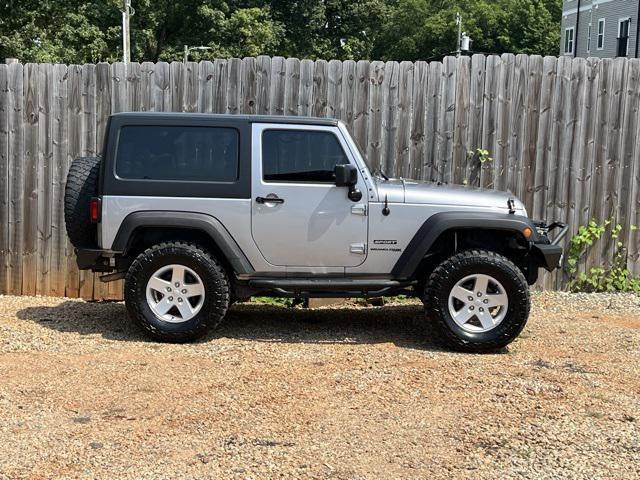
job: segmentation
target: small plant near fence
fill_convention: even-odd
[[[467,152],[468,158],[473,159],[477,159],[483,166],[485,163],[493,161],[493,159],[490,155],[489,151],[485,149],[477,148],[475,150],[471,150]]]
[[[623,229],[622,225],[610,219],[600,224],[593,220],[586,225],[580,226],[578,232],[571,240],[567,255],[567,272],[569,276],[569,289],[573,292],[629,292],[640,293],[640,278],[633,276],[628,268],[628,249],[620,236]],[[594,266],[583,272],[579,272],[579,263],[589,252],[596,245],[606,236],[610,238],[614,246],[614,253],[613,260],[609,266]],[[635,231],[639,229],[633,224],[630,230]]]
[[[466,178],[462,181],[464,185],[479,186],[480,178],[480,171],[485,164],[494,161],[487,149],[477,148],[476,149],[467,151],[467,162],[471,165],[470,178]]]

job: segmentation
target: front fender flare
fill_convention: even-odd
[[[463,230],[467,229],[507,231],[521,234],[525,227],[532,228],[533,236],[529,240],[533,241],[537,240],[537,231],[534,224],[528,217],[516,215],[486,212],[440,212],[429,217],[418,230],[394,266],[392,272],[394,278],[404,279],[413,277],[422,260],[427,254],[440,235],[450,230]]]
[[[173,211],[145,211],[132,213],[125,217],[118,230],[111,249],[116,252],[126,254],[129,249],[136,230],[147,227],[166,228],[174,227],[201,231],[208,235],[220,249],[222,253],[237,274],[251,274],[254,270],[251,264],[231,235],[220,221],[212,216],[200,213]]]

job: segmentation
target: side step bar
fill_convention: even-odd
[[[276,279],[259,279],[249,280],[248,287],[256,289],[274,291],[281,295],[294,296],[328,297],[353,296],[380,296],[392,291],[401,290],[411,286],[415,282],[390,280],[330,278],[310,278],[298,279],[278,278]]]
[[[125,278],[127,272],[125,271],[120,271],[122,272],[117,272],[105,275],[103,275],[99,277],[101,282],[106,283],[115,281],[120,280]]]

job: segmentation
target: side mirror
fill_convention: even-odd
[[[355,186],[357,183],[357,169],[354,165],[348,164],[341,164],[334,167],[335,181],[336,186],[341,187],[347,186],[348,187]]]
[[[334,169],[336,187],[349,187],[348,196],[349,199],[354,202],[359,202],[362,198],[362,194],[356,187],[358,178],[357,169],[355,166],[348,164],[336,165]]]

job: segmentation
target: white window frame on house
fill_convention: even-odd
[[[597,43],[597,50],[603,50],[605,46],[606,19],[601,17],[598,21]],[[600,31],[600,25],[602,25],[602,34]]]
[[[565,29],[564,42],[564,55],[570,55],[574,54],[575,42],[575,27],[569,27]],[[569,38],[569,33],[571,34]]]
[[[618,23],[618,37],[616,38],[620,39],[621,37],[621,31],[623,22],[629,21],[629,30],[627,38],[628,38],[626,55],[624,55],[628,57],[629,55],[631,39],[631,25],[632,21],[630,16],[625,17],[619,18]],[[617,46],[616,49],[617,51]]]

